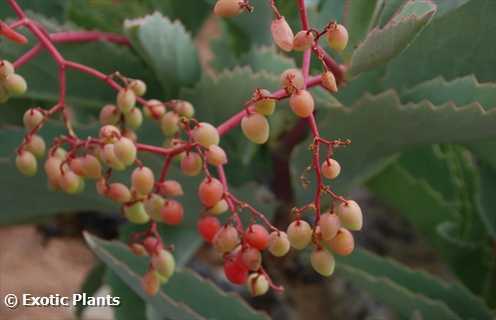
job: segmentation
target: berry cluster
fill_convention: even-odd
[[[325,276],[331,275],[335,267],[333,254],[349,255],[355,246],[351,232],[362,229],[362,212],[357,203],[335,194],[323,179],[332,180],[339,176],[342,167],[333,157],[334,148],[350,144],[349,140],[327,140],[320,136],[314,115],[315,103],[309,88],[319,85],[334,93],[343,80],[343,69],[318,45],[319,37],[326,35],[331,49],[341,51],[347,46],[348,34],[343,26],[332,22],[321,32],[309,28],[303,1],[299,1],[303,29],[295,35],[272,0],[271,4],[275,16],[271,29],[274,42],[284,51],[304,51],[303,69],[289,69],[281,74],[281,90],[273,92],[260,88],[255,91],[243,110],[218,126],[195,119],[193,104],[182,100],[163,101],[143,98],[146,92],[146,85],[142,80],[128,78],[118,73],[106,75],[90,67],[67,60],[58,52],[49,35],[40,24],[28,18],[15,0],[7,0],[20,19],[10,26],[1,25],[8,39],[19,37],[14,29],[23,26],[28,28],[59,66],[60,95],[58,103],[49,109],[33,108],[26,111],[23,120],[27,132],[17,151],[16,166],[23,175],[31,176],[37,173],[37,159],[44,156],[47,147],[39,132],[48,119],[61,113],[68,134],[57,136],[51,143],[44,166],[49,185],[54,189],[74,195],[84,190],[86,180],[94,181],[99,194],[121,205],[123,215],[131,223],[149,225],[146,231],[133,234],[129,240],[129,249],[137,255],[149,257],[149,268],[143,279],[144,290],[152,296],[173,274],[175,264],[171,246],[165,246],[157,230],[157,224],[180,225],[186,213],[178,198],[183,195],[181,182],[167,178],[169,168],[176,158],[184,176],[204,176],[198,187],[198,197],[204,208],[198,219],[197,228],[203,239],[214,247],[224,257],[224,271],[228,280],[236,284],[246,284],[252,295],[262,295],[270,289],[283,290],[274,284],[262,266],[263,251],[278,257],[286,255],[291,247],[300,251],[311,244],[315,247],[309,261],[316,271]],[[267,143],[270,133],[268,118],[274,113],[278,101],[287,98],[294,114],[308,124],[314,138],[311,146],[312,162],[301,178],[308,184],[305,174],[314,170],[317,182],[314,201],[293,209],[294,220],[284,231],[274,227],[262,213],[230,192],[223,167],[229,158],[220,145],[222,136],[238,125],[249,140],[257,144]],[[99,117],[101,126],[98,137],[78,138],[67,114],[69,107],[65,102],[65,71],[68,67],[99,79],[117,92],[115,103],[102,106]],[[24,80],[15,74],[13,65],[20,66],[36,56],[37,51],[31,51],[12,64],[4,60],[0,64],[1,85],[11,94],[22,94],[27,89]],[[157,125],[166,138],[163,146],[154,146],[140,143],[137,132],[144,119],[143,115]],[[232,17],[254,8],[245,0],[218,0],[214,9],[215,14],[224,17]],[[151,153],[164,157],[161,172],[157,175],[139,160],[141,153]],[[309,77],[309,65],[312,51],[323,64],[325,71],[320,75]],[[129,185],[114,180],[112,172],[132,169]],[[321,213],[321,198],[324,193],[332,199],[332,206],[327,212]],[[77,41],[89,35],[58,34],[57,40]],[[98,38],[123,44],[127,41],[114,35],[99,34]],[[241,213],[248,213],[252,219],[251,225],[244,226],[240,218]],[[325,161],[320,160],[321,147],[328,148]],[[313,213],[312,218],[304,218],[305,213]],[[216,177],[210,170],[216,170]]]

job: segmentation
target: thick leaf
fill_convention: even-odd
[[[197,53],[192,39],[179,21],[172,22],[167,18],[158,13],[153,14],[141,19],[131,20],[127,20],[125,24],[125,30],[135,48],[154,72],[162,87],[165,97],[169,98],[173,98],[177,97],[179,88],[193,85],[200,77],[201,71]]]
[[[103,280],[105,273],[105,268],[103,264],[98,263],[93,267],[87,275],[80,289],[80,293],[84,293],[89,296],[93,296],[103,284]],[[76,307],[76,316],[80,317],[82,313],[88,306],[79,303]]]
[[[120,298],[120,305],[113,308],[114,314],[116,320],[124,320],[145,319],[146,305],[142,298],[134,291],[129,288],[130,284],[126,282],[112,269],[108,267],[104,260],[104,265],[106,266],[105,281],[110,287],[112,295]]]
[[[45,0],[25,0],[19,3],[23,10],[45,15],[58,20],[58,21],[62,21],[64,17],[67,5],[69,1],[63,0],[53,0],[48,2]],[[0,19],[15,18],[16,16],[14,12],[9,5],[6,4],[0,7]]]
[[[338,267],[351,268],[359,270],[374,278],[388,280],[410,292],[429,298],[435,301],[443,302],[448,307],[462,319],[466,319],[481,320],[485,319],[489,320],[493,318],[491,310],[486,306],[482,300],[474,295],[467,289],[461,285],[455,282],[450,283],[420,271],[415,271],[392,260],[383,258],[365,250],[356,250],[352,255],[338,259]],[[422,315],[427,319],[441,319],[425,313]],[[388,304],[389,300],[383,299],[384,303]],[[382,300],[383,297],[377,297]]]
[[[331,21],[337,21],[343,23],[343,14],[345,10],[345,1],[326,0],[318,1],[318,6],[309,6],[308,9],[309,19],[315,27],[321,30]]]
[[[353,53],[351,60],[351,65],[347,75],[353,77],[360,73],[371,69],[387,62],[407,48],[430,21],[436,10],[436,6],[429,0],[411,0],[392,18],[390,22],[381,29],[377,28],[373,29]]]
[[[481,173],[480,177],[481,187],[480,197],[481,213],[481,219],[483,220],[488,232],[495,241],[496,239],[496,215],[494,214],[496,205],[495,199],[494,195],[496,194],[496,175],[494,171],[485,164],[483,162],[480,166]]]
[[[151,304],[160,315],[174,319],[202,319],[206,318],[225,319],[268,319],[263,315],[256,312],[234,295],[223,293],[211,283],[202,279],[193,272],[186,270],[178,270],[169,281],[165,284],[157,295],[153,297],[147,296],[143,291],[139,283],[141,275],[147,268],[147,258],[134,256],[125,246],[119,243],[105,241],[86,234],[85,236],[88,243],[97,256],[147,302]]]

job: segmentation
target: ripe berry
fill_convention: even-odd
[[[143,116],[141,110],[137,108],[132,108],[128,113],[124,114],[124,117],[125,125],[131,129],[135,130],[141,127],[143,120]]]
[[[232,251],[236,246],[239,242],[239,237],[236,228],[230,225],[224,225],[217,233],[214,237],[213,242],[215,249],[221,253],[226,253]]]
[[[289,103],[292,110],[296,115],[302,118],[306,118],[312,114],[314,110],[314,100],[311,94],[306,90],[299,90],[292,94],[289,100]]]
[[[21,95],[25,93],[27,89],[27,84],[25,80],[22,76],[19,75],[14,73],[6,77],[3,83],[4,86],[10,95],[17,96]]]
[[[302,30],[297,33],[294,38],[293,45],[293,49],[297,51],[304,51],[310,48],[311,48],[315,38],[313,34],[314,33],[309,32],[306,30]]]
[[[160,221],[162,220],[161,215],[161,209],[163,208],[165,201],[160,195],[156,194],[151,194],[149,198],[144,201],[145,210],[150,217],[156,221]]]
[[[287,231],[287,235],[290,243],[293,248],[300,250],[304,249],[310,242],[312,238],[312,229],[306,221],[298,219],[289,225]]]
[[[37,170],[37,162],[35,157],[31,152],[24,150],[23,150],[17,155],[16,160],[16,166],[17,168],[23,175],[28,176],[33,176],[36,174]]]
[[[137,96],[143,96],[146,92],[147,87],[145,83],[141,80],[138,79],[134,80],[133,80],[129,83],[128,88],[132,90],[135,94]]]
[[[247,230],[244,235],[244,238],[248,244],[249,244],[253,247],[258,249],[259,250],[263,250],[268,247],[269,241],[269,235],[267,231],[262,225],[256,224],[251,224],[247,229]]]
[[[15,70],[14,71],[14,66],[9,61],[5,60],[1,60],[0,63],[0,78],[5,78],[10,75],[14,74]]]
[[[276,106],[276,102],[275,99],[265,98],[262,99],[255,102],[255,111],[263,115],[268,116],[272,115],[274,111]],[[271,94],[268,90],[264,89],[260,89],[260,94],[264,96],[270,96]]]
[[[256,271],[260,268],[262,260],[262,256],[260,252],[260,251],[255,248],[251,247],[247,247],[241,251],[241,260],[243,264],[244,264],[246,268],[252,271]]]
[[[103,139],[103,142],[108,143],[115,142],[120,136],[120,130],[116,127],[112,125],[106,125],[100,128],[99,136],[102,141]]]
[[[224,199],[222,199],[213,206],[210,208],[208,210],[209,213],[215,215],[219,215],[227,211],[228,211],[229,207],[227,201]]]
[[[155,119],[160,119],[165,113],[165,107],[161,101],[153,99],[149,100],[148,100],[146,105],[145,105],[143,109],[145,116]]]
[[[203,180],[199,186],[198,193],[199,198],[202,204],[207,207],[212,207],[222,199],[224,192],[224,188],[222,184],[217,178],[208,177]]]
[[[332,92],[337,92],[338,90],[337,84],[336,81],[334,74],[330,71],[325,71],[321,76],[321,83],[323,87]]]
[[[120,112],[118,108],[114,105],[108,104],[103,107],[100,111],[99,117],[99,121],[101,125],[115,125],[119,120],[120,116]]]
[[[175,112],[171,111],[169,111],[164,114],[161,119],[161,129],[164,135],[169,136],[171,136],[175,134],[179,129],[179,117]]]
[[[269,129],[270,131],[269,123],[266,118],[262,115],[257,113],[253,113],[246,116],[242,119],[241,123],[241,127],[244,134],[248,139],[254,143],[258,144],[262,144],[268,141],[269,135]]]
[[[143,289],[147,295],[152,296],[156,295],[158,292],[160,288],[160,281],[158,273],[154,270],[148,270],[143,277],[142,281],[142,285]]]
[[[331,158],[327,158],[323,163],[322,162],[321,169],[323,176],[329,179],[334,179],[340,174],[341,168],[340,164],[335,160]]]
[[[344,50],[346,48],[348,41],[348,33],[347,29],[342,25],[333,23],[329,28],[327,32],[327,38],[330,48],[331,48],[339,52]]]
[[[214,13],[216,16],[223,17],[233,17],[237,16],[242,13],[243,9],[241,5],[239,0],[218,0],[214,8]]]
[[[281,84],[282,87],[285,88],[288,93],[293,93],[294,91],[303,89],[305,85],[304,84],[304,80],[303,75],[299,69],[292,68],[286,70],[282,73],[280,78]]]
[[[320,216],[320,218],[319,223],[318,223],[322,237],[325,240],[329,240],[335,237],[340,227],[340,221],[337,215],[333,213],[325,213]]]
[[[311,264],[314,270],[320,274],[324,276],[330,276],[334,272],[335,266],[335,260],[332,254],[326,250],[320,248],[313,251],[310,257]]]
[[[29,142],[25,145],[26,150],[30,152],[37,158],[41,158],[44,156],[46,147],[44,140],[41,136],[34,134],[29,138]]]
[[[125,169],[125,164],[116,156],[115,152],[115,148],[114,144],[105,144],[103,148],[100,153],[100,155],[102,159],[105,164],[113,169],[120,171]]]
[[[149,255],[155,255],[159,253],[162,249],[162,245],[160,241],[156,238],[152,236],[149,236],[144,239],[143,244],[145,248],[145,249]]]
[[[241,262],[237,257],[235,258],[229,258],[225,259],[224,264],[224,272],[227,279],[231,282],[235,284],[242,284],[246,282],[248,275],[248,270]]]
[[[173,256],[170,251],[162,249],[156,255],[152,255],[151,261],[152,265],[160,275],[166,278],[170,278],[174,272],[175,268],[175,260]]]
[[[60,186],[63,191],[69,194],[74,194],[81,190],[80,189],[82,181],[82,178],[80,177],[74,172],[71,170],[67,169],[65,170],[64,170],[59,179],[59,184]]]
[[[100,162],[95,156],[88,154],[81,159],[81,170],[83,174],[86,178],[94,179],[98,179],[100,178],[102,174],[101,172],[102,170]]]
[[[283,256],[287,254],[290,248],[290,243],[288,239],[288,237],[286,233],[281,231],[274,231],[270,234],[268,250],[270,251],[273,256],[279,257]]]
[[[215,166],[223,165],[227,163],[227,157],[225,152],[222,148],[217,145],[211,145],[206,152],[206,159],[209,164]]]
[[[181,196],[185,193],[184,192],[181,185],[178,181],[174,180],[166,180],[164,181],[158,185],[159,189],[158,190],[160,194],[166,197],[176,197]]]
[[[175,110],[179,115],[188,118],[192,118],[194,114],[194,108],[192,104],[190,102],[182,100],[177,100]]]
[[[192,152],[188,152],[181,161],[180,166],[183,173],[184,174],[188,176],[195,176],[199,174],[202,168],[203,163],[202,159],[198,153]]]
[[[204,240],[211,243],[214,237],[221,227],[220,221],[216,218],[211,216],[207,216],[200,218],[197,223],[197,227],[198,231]]]
[[[363,215],[360,207],[355,201],[351,200],[347,200],[346,202],[342,202],[341,204],[337,206],[336,211],[337,215],[339,218],[343,227],[353,231],[357,231],[362,229],[363,224]]]
[[[134,191],[141,195],[146,195],[150,193],[153,189],[155,182],[154,174],[150,168],[143,166],[144,167],[139,167],[134,170],[131,175],[131,184]]]
[[[160,212],[163,222],[169,225],[176,225],[181,223],[183,219],[184,211],[183,206],[178,202],[174,200],[167,200],[162,208]]]
[[[200,122],[192,131],[192,135],[193,139],[203,147],[208,148],[213,145],[219,145],[220,137],[217,130],[214,126],[210,124],[205,122]]]
[[[351,254],[354,249],[354,240],[353,236],[350,231],[344,228],[340,228],[337,234],[333,239],[326,241],[334,253],[344,256]]]
[[[269,288],[269,284],[267,279],[265,275],[256,273],[254,273],[250,275],[249,276],[246,283],[247,287],[250,292],[252,296],[258,296],[263,295],[267,292]]]
[[[150,218],[148,214],[146,212],[144,207],[143,202],[139,201],[132,204],[124,206],[124,212],[125,216],[131,223],[138,224],[144,224],[149,222]]]
[[[127,166],[131,165],[136,159],[137,149],[134,143],[131,139],[125,137],[121,137],[118,141],[114,143],[114,153],[118,160]]]
[[[130,201],[131,199],[131,193],[127,186],[121,183],[111,183],[106,191],[106,195],[112,200],[119,203],[125,203]]]
[[[293,32],[291,28],[284,17],[280,17],[272,21],[271,26],[271,31],[273,40],[276,44],[280,48],[284,51],[288,52],[293,49],[293,44],[294,36]]]
[[[135,105],[136,101],[136,97],[135,92],[129,89],[125,88],[120,90],[119,91],[117,95],[117,105],[120,111],[125,114],[129,112]]]
[[[40,111],[36,109],[33,108],[29,109],[24,113],[23,120],[24,127],[29,131],[38,126],[42,123],[44,117],[41,111]]]

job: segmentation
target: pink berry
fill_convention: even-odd
[[[304,51],[310,48],[311,48],[315,38],[313,34],[314,33],[309,32],[306,30],[302,30],[297,33],[294,38],[293,46],[294,50],[299,51]]]
[[[216,218],[211,216],[206,216],[204,217],[203,217],[198,220],[197,227],[198,231],[204,240],[208,242],[212,242],[214,237],[221,227],[220,221]]]
[[[161,119],[161,129],[164,135],[169,136],[171,136],[175,134],[179,129],[179,117],[176,112],[170,111],[164,114]]]
[[[312,229],[306,221],[298,219],[294,221],[288,226],[287,233],[288,238],[292,247],[298,250],[302,250],[311,242],[312,236]]]
[[[269,132],[270,130],[269,123],[266,118],[262,115],[257,113],[253,113],[246,116],[242,119],[241,123],[241,127],[244,134],[248,139],[254,143],[259,144],[263,144],[267,142],[269,138]]]
[[[236,228],[230,225],[224,225],[216,234],[213,239],[213,244],[216,250],[222,253],[226,253],[231,251],[238,245],[239,241],[239,236]]]
[[[81,165],[81,170],[83,174],[86,178],[94,179],[98,179],[101,177],[102,173],[102,168],[100,162],[95,156],[88,154],[83,157],[82,156]]]
[[[327,39],[330,47],[335,50],[339,52],[343,51],[346,47],[348,43],[348,31],[343,25],[334,23],[332,24],[331,24],[327,32]]]
[[[222,148],[217,145],[211,145],[208,149],[205,155],[206,155],[206,159],[209,164],[215,166],[223,165],[227,163],[227,156],[225,152]]]
[[[351,200],[346,201],[341,203],[337,206],[336,211],[337,215],[339,218],[343,227],[353,231],[358,231],[362,229],[363,223],[363,215],[360,207],[355,201]]]
[[[151,260],[152,265],[157,271],[161,276],[167,279],[173,275],[175,268],[176,262],[175,264],[175,259],[171,252],[162,248],[156,255],[152,255]]]
[[[77,157],[70,160],[69,165],[70,169],[79,176],[84,178],[84,174],[82,168],[82,157]]]
[[[324,240],[329,240],[335,237],[340,227],[340,221],[337,215],[332,213],[325,213],[320,216],[319,225],[321,235]]]
[[[344,228],[340,228],[337,234],[333,239],[326,241],[334,253],[344,256],[351,254],[354,249],[354,240],[353,236],[350,231]]]
[[[260,251],[255,248],[251,247],[247,247],[241,251],[241,260],[243,264],[244,264],[246,268],[252,271],[256,271],[260,268],[262,260],[262,256],[260,252]]]
[[[292,68],[284,71],[280,76],[281,86],[286,89],[287,92],[291,94],[297,90],[301,90],[304,89],[304,80],[303,75],[299,69]]]
[[[198,195],[201,202],[204,206],[208,207],[212,207],[222,199],[224,192],[224,188],[222,184],[218,179],[210,177],[206,177],[201,183],[198,190]]]
[[[130,201],[131,199],[131,193],[127,186],[121,183],[111,183],[106,191],[106,195],[112,200],[119,203],[125,203]]]
[[[161,119],[162,117],[165,113],[165,107],[161,101],[153,99],[150,100],[149,99],[143,109],[145,116],[156,120]]]
[[[314,110],[314,100],[311,94],[306,90],[299,90],[292,94],[289,100],[289,103],[292,110],[296,115],[302,118],[306,118],[312,114]]]
[[[160,281],[158,273],[154,270],[149,270],[143,277],[142,281],[141,283],[144,291],[147,295],[152,296],[156,295],[160,289]]]
[[[137,108],[132,108],[128,113],[124,114],[124,121],[126,126],[131,129],[135,130],[141,127],[143,120],[143,116],[141,110]]]
[[[146,195],[150,193],[153,189],[155,182],[153,171],[149,168],[144,166],[143,167],[139,167],[135,169],[132,173],[131,178],[132,189],[141,195]]]
[[[240,4],[240,0],[218,0],[214,8],[214,13],[216,16],[223,17],[233,17],[237,16],[241,14],[243,10],[242,6]]]
[[[188,118],[192,118],[194,114],[194,108],[192,104],[190,102],[182,100],[177,100],[175,110],[180,116]]]
[[[199,174],[201,172],[203,163],[202,159],[198,153],[192,152],[188,152],[181,161],[181,165],[180,163],[181,170],[185,175],[190,176],[195,176]]]
[[[99,119],[101,125],[116,125],[119,120],[120,116],[120,112],[118,108],[114,105],[108,104],[110,105],[106,105],[100,110]]]
[[[40,111],[34,108],[27,110],[24,114],[23,119],[23,123],[25,127],[28,131],[33,129],[41,124],[44,118],[43,113]]]
[[[116,127],[112,125],[106,125],[100,128],[99,136],[101,140],[105,143],[110,143],[114,142],[119,138],[121,134],[119,129]]]
[[[200,122],[192,131],[192,136],[195,141],[202,146],[208,148],[213,145],[218,145],[220,140],[219,134],[217,130],[214,126],[210,124],[205,122]]]
[[[125,114],[129,112],[135,105],[136,101],[136,97],[135,92],[129,89],[125,88],[120,90],[119,91],[117,95],[117,105],[120,111]]]
[[[49,156],[45,162],[44,167],[44,169],[49,181],[53,184],[58,184],[58,181],[61,174],[61,165],[63,160],[57,157],[53,156]]]
[[[25,145],[26,150],[30,152],[37,158],[41,158],[43,157],[45,153],[46,147],[44,140],[41,136],[34,134],[29,138],[29,142]]]
[[[125,164],[116,156],[115,151],[115,145],[110,143],[105,145],[104,146],[100,153],[101,158],[105,164],[115,170],[116,170],[120,171],[125,169]]]
[[[256,224],[251,224],[247,229],[244,235],[244,238],[247,243],[253,247],[259,250],[263,250],[268,247],[269,241],[269,235],[267,231],[262,225]]]
[[[178,181],[174,180],[166,180],[161,183],[159,183],[158,188],[160,194],[166,197],[176,197],[181,196],[185,193],[184,192],[181,185]]]
[[[70,194],[74,194],[80,191],[82,180],[78,175],[71,170],[66,169],[62,174],[59,179],[59,183],[62,190],[67,193]]]
[[[288,52],[293,49],[293,44],[294,36],[293,32],[291,28],[284,17],[279,17],[272,21],[271,27],[271,31],[273,40],[279,48],[280,48],[284,51]]]
[[[166,224],[171,225],[177,225],[181,223],[183,219],[184,211],[183,206],[178,202],[174,200],[167,200],[164,205],[160,212],[162,219]]]
[[[137,149],[135,143],[130,139],[125,137],[121,137],[118,141],[114,143],[114,152],[117,159],[125,165],[128,166],[134,163],[135,159],[136,161]]]
[[[36,174],[37,170],[37,162],[35,157],[31,152],[24,150],[23,150],[17,155],[16,160],[16,166],[17,168],[23,175],[28,176],[33,176]]]
[[[10,75],[14,74],[15,70],[13,64],[6,60],[0,60],[0,78],[5,78]]]
[[[145,83],[141,80],[138,79],[134,80],[133,80],[129,83],[128,88],[132,90],[134,92],[136,96],[143,96],[146,92],[147,87]]]
[[[321,167],[321,171],[324,177],[325,177],[329,179],[334,179],[340,174],[341,168],[340,164],[335,160],[331,158],[327,158],[322,164]]]
[[[314,270],[320,274],[324,276],[330,276],[334,272],[335,266],[335,260],[332,254],[327,251],[327,250],[319,248],[312,252],[310,258],[311,264]]]

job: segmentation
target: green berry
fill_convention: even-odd
[[[16,160],[16,166],[17,168],[23,175],[28,176],[33,176],[36,174],[37,170],[37,162],[35,157],[31,152],[24,150],[23,150],[17,155]]]
[[[292,247],[298,250],[304,249],[310,242],[312,238],[312,229],[306,221],[298,219],[290,224],[288,227],[287,232],[288,239]]]
[[[137,108],[132,108],[128,113],[124,115],[125,125],[130,128],[134,130],[138,129],[142,124],[143,120],[143,116],[141,110]]]
[[[317,249],[313,251],[310,257],[311,264],[315,271],[324,276],[330,276],[334,272],[335,266],[335,260],[332,254],[326,250],[322,249]]]
[[[131,223],[138,224],[144,224],[149,222],[150,218],[146,212],[144,207],[143,202],[139,201],[129,205],[125,205],[124,208],[124,212],[125,216]]]
[[[136,97],[135,92],[129,89],[125,88],[118,91],[116,102],[117,100],[117,105],[121,112],[125,114],[129,112],[135,105],[136,101]]]
[[[3,83],[3,84],[10,95],[17,96],[24,94],[27,90],[27,84],[25,80],[22,76],[19,75],[14,73],[6,77]]]

